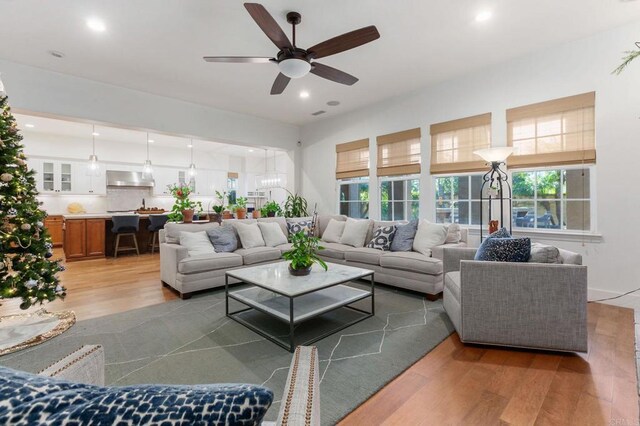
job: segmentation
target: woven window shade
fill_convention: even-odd
[[[231,179],[238,179],[239,175],[237,172],[228,172],[228,178]]]
[[[419,174],[421,171],[421,133],[420,128],[413,129],[377,137],[377,176],[390,176],[414,174]]]
[[[430,127],[431,139],[431,161],[430,170],[431,174],[454,173],[480,171],[486,169],[485,162],[472,153],[477,150],[489,148],[491,144],[491,113],[435,124]]]
[[[596,163],[595,132],[595,92],[583,94],[516,108],[507,110],[508,138],[508,145],[514,147],[514,152],[508,159],[508,167],[513,168],[525,168],[552,165],[563,165]]]
[[[369,139],[363,139],[356,141],[336,145],[337,160],[336,167],[336,179],[344,179],[358,177],[369,176]]]

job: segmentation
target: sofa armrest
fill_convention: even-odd
[[[320,425],[320,404],[319,381],[319,364],[317,348],[313,346],[298,346],[294,354],[282,399],[277,425],[300,426],[310,425],[315,426]]]
[[[161,280],[165,283],[175,287],[176,275],[178,271],[178,263],[185,258],[188,257],[188,252],[187,248],[176,244],[162,243],[160,246],[160,254]]]
[[[104,351],[102,346],[98,345],[85,345],[41,371],[38,374],[42,376],[60,379],[72,382],[101,386],[105,385],[104,358]]]
[[[477,250],[475,248],[457,247],[445,247],[443,251],[443,273],[446,274],[453,271],[460,271],[460,262],[463,260],[473,260],[475,256]]]
[[[462,311],[461,325],[463,341],[566,351],[587,351],[587,267],[574,265],[519,263],[479,261],[463,261],[461,262],[460,295]]]
[[[456,248],[465,247],[468,245],[464,242],[459,242],[457,243],[449,243],[437,246],[432,247],[431,250],[431,257],[438,259],[442,261],[444,260],[444,250],[448,248]]]

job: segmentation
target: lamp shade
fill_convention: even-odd
[[[513,147],[496,147],[492,148],[488,148],[475,151],[473,152],[488,162],[503,162],[511,155],[513,151]]]
[[[292,58],[286,59],[278,63],[279,68],[281,73],[288,77],[293,78],[300,78],[308,74],[311,69],[311,64],[303,59]]]

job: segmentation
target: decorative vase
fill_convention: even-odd
[[[233,216],[231,212],[226,210],[222,213],[222,219],[233,219]]]
[[[253,220],[254,219],[256,219],[261,217],[261,213],[260,210],[254,210],[252,213]]]
[[[183,220],[183,222],[186,223],[192,223],[193,221],[194,214],[194,210],[192,209],[182,210]]]
[[[246,209],[242,208],[237,208],[236,211],[236,215],[237,219],[245,219],[246,217]]]
[[[268,212],[267,215],[267,217],[275,217],[276,213],[274,212]]]
[[[306,276],[310,274],[312,269],[312,265],[306,268],[300,269],[296,269],[292,268],[291,264],[289,264],[288,269],[291,275],[296,276]]]
[[[216,222],[220,224],[222,222],[222,218],[220,214],[218,213],[213,213],[209,215],[209,221],[212,222]]]
[[[489,226],[488,230],[489,234],[491,234],[499,230],[499,221],[497,220],[490,220],[489,222]]]

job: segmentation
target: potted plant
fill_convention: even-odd
[[[216,197],[216,204],[211,208],[215,213],[211,215],[210,220],[212,222],[216,222],[221,223],[222,219],[222,214],[225,208],[224,209],[225,202],[227,198],[227,193],[225,192],[215,191]]]
[[[178,222],[182,221],[186,223],[189,223],[193,221],[195,203],[189,199],[191,192],[191,188],[187,186],[169,185],[168,189],[175,199],[171,212],[168,216],[168,221]]]
[[[307,210],[308,206],[307,200],[303,197],[289,192],[289,194],[285,202],[284,207],[284,216],[288,218],[305,217],[309,215]]]
[[[326,263],[316,255],[316,251],[325,249],[319,245],[320,239],[316,237],[309,236],[304,232],[299,232],[291,236],[292,249],[282,254],[283,258],[290,261],[288,269],[291,275],[298,276],[305,276],[310,274],[313,264],[317,263],[326,271],[328,268]]]
[[[228,207],[222,212],[222,219],[226,219],[225,220],[229,219],[233,219],[233,215],[231,209],[234,207],[230,206],[226,206]]]
[[[256,209],[253,210],[252,215],[253,219],[257,219],[261,217],[261,210],[256,208]]]
[[[246,211],[247,199],[244,197],[241,197],[237,198],[235,206],[234,206],[237,220],[238,219],[245,219],[246,217]]]
[[[277,202],[273,201],[268,201],[261,209],[261,216],[264,217],[273,217],[282,215],[282,210],[280,206]]]

